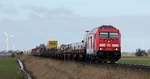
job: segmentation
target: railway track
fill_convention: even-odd
[[[113,68],[119,68],[128,69],[136,71],[143,71],[150,72],[150,66],[139,65],[133,64],[122,64],[118,63],[110,64],[100,63],[98,63],[94,65],[100,66],[99,65],[105,66],[109,66]]]
[[[96,67],[101,66],[105,66],[115,68],[119,68],[128,69],[136,71],[143,71],[150,72],[150,66],[141,65],[137,64],[127,64],[113,63],[109,64],[111,63],[99,63],[95,62],[97,63],[93,62],[93,63],[82,62],[88,65],[90,64],[94,66],[98,66]]]

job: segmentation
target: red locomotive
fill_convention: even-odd
[[[86,37],[84,43],[85,41],[86,55],[89,59],[89,57],[92,58],[90,57],[94,58],[93,57],[102,60],[100,59],[112,62],[118,61],[116,60],[120,59],[121,55],[121,46],[120,35],[121,37],[119,30],[116,28],[110,25],[103,25],[103,26],[95,28],[92,30],[88,32],[87,33]]]

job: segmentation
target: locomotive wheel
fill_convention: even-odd
[[[114,64],[115,62],[116,61],[112,60],[111,59],[110,64]]]

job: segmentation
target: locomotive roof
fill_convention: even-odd
[[[95,33],[96,31],[96,29],[118,29],[111,25],[103,25],[98,27],[97,27],[93,29],[90,31],[89,30],[89,35],[91,33]]]
[[[97,28],[101,29],[104,28],[108,28],[117,29],[111,25],[103,25]]]

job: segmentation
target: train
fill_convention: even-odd
[[[48,42],[48,46],[42,45],[39,46],[33,49],[32,50],[31,54],[35,56],[46,56],[54,58],[63,59],[67,59],[71,60],[72,59],[79,60],[92,61],[107,62],[114,63],[120,59],[121,57],[121,35],[119,29],[118,29],[111,25],[103,25],[98,27],[97,27],[93,29],[90,31],[86,31],[86,35],[85,35],[83,40],[80,42],[67,44],[63,44],[58,47],[58,42],[56,41],[50,41]]]

